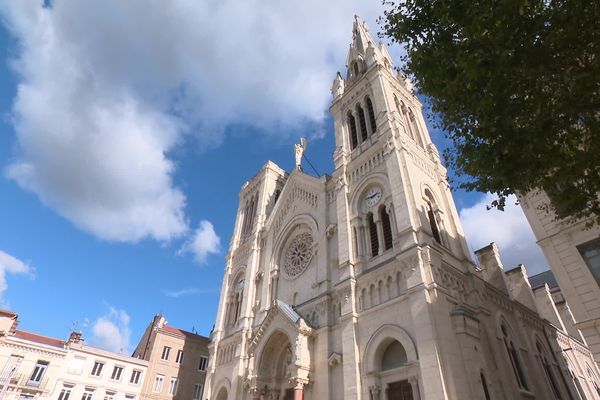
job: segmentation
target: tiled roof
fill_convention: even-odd
[[[49,337],[25,331],[20,330],[16,330],[14,336],[16,338],[29,341],[60,348],[64,348],[65,342],[64,340]]]
[[[207,337],[194,333],[177,328],[165,325],[163,325],[162,329],[168,332],[169,332],[182,335],[187,336],[195,337],[201,339],[209,340]]]
[[[15,312],[9,310],[1,309],[0,310],[0,315],[4,315],[12,317],[15,317],[19,315]]]
[[[532,288],[533,289],[541,287],[546,283],[550,289],[558,288],[558,284],[551,270],[549,270],[539,274],[529,277],[529,281]]]

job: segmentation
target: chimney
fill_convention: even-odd
[[[72,331],[67,342],[69,344],[83,344],[84,338],[83,340],[82,333],[83,332]]]

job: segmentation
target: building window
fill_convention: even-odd
[[[95,389],[87,388],[86,388],[82,396],[81,400],[92,400]]]
[[[551,388],[554,396],[556,399],[561,400],[561,398],[557,383],[554,374],[552,370],[551,365],[546,357],[546,353],[543,349],[543,346],[538,342],[536,342],[536,347],[538,352],[538,356],[542,364],[542,366]]]
[[[27,384],[29,386],[35,386],[35,387],[39,386],[47,368],[49,364],[49,362],[38,360],[31,375]]]
[[[587,373],[589,380],[594,388],[597,394],[600,396],[600,386],[598,385],[598,381],[595,373],[593,373],[589,365],[588,366],[586,362],[586,367]]]
[[[371,99],[367,96],[365,100],[367,108],[371,130],[372,133],[375,133],[377,128],[376,123],[374,110],[373,105]]]
[[[438,227],[438,222],[436,216],[436,210],[434,207],[435,202],[433,196],[430,191],[427,189],[425,190],[426,202],[427,216],[430,223],[431,232],[434,239],[437,243],[442,244],[439,226]]]
[[[117,366],[116,365],[113,369],[112,375],[111,376],[111,380],[120,381],[123,370],[123,367]]]
[[[169,390],[169,395],[176,395],[178,386],[178,379],[174,377],[172,377],[170,381]]]
[[[242,237],[246,236],[251,232],[254,225],[254,220],[257,208],[258,199],[258,195],[254,195],[250,200],[246,202],[242,226]]]
[[[167,361],[169,358],[170,352],[172,347],[164,346],[161,357],[161,360],[163,360]]]
[[[421,137],[420,130],[418,126],[418,123],[415,115],[411,109],[409,109],[408,112],[408,117],[410,126],[414,136],[419,146],[424,147],[423,141]]]
[[[501,324],[501,329],[503,336],[503,341],[505,349],[506,350],[516,379],[519,387],[522,389],[529,390],[527,382],[525,378],[524,371],[518,354],[517,349],[508,332],[508,330],[504,323]]]
[[[363,142],[367,139],[368,135],[365,116],[364,111],[359,103],[356,108],[356,110],[358,117],[360,126],[361,134],[361,139]]]
[[[159,374],[157,374],[155,378],[153,389],[153,392],[158,393],[162,392],[163,384],[164,380],[164,376]]]
[[[358,62],[355,61],[353,64],[353,69],[354,75],[356,78],[359,74],[359,67]]]
[[[97,376],[97,377],[101,376],[102,371],[104,366],[104,363],[96,361],[95,361],[94,365],[92,369],[91,374],[93,376]]]
[[[127,400],[135,400],[136,398],[136,396],[135,395],[127,394],[126,393],[125,398]]]
[[[358,139],[356,122],[354,117],[351,112],[348,112],[347,118],[348,122],[348,127],[350,135],[350,143],[351,149],[355,149],[357,147],[358,143]]]
[[[393,240],[392,233],[390,217],[387,211],[385,206],[381,206],[380,211],[380,218],[382,226],[383,234],[383,238],[384,250],[388,250],[392,248],[393,244]]]
[[[115,398],[116,393],[114,392],[110,392],[108,391],[105,393],[104,400],[114,400]]]
[[[183,361],[183,350],[178,350],[176,358],[176,362],[177,364],[181,364]]]
[[[377,227],[374,221],[372,212],[367,214],[367,219],[369,234],[371,250],[371,255],[376,257],[379,253],[379,242],[378,238]]]
[[[193,400],[199,400],[202,394],[202,384],[195,384],[194,389],[193,396]]]
[[[133,370],[130,379],[130,383],[135,384],[139,384],[142,372],[141,370]]]
[[[577,248],[580,254],[585,261],[592,274],[598,283],[600,284],[600,238],[578,246]]]
[[[208,361],[207,357],[202,357],[204,356],[200,357],[199,365],[198,370],[201,371],[205,371],[207,367]]]
[[[71,396],[72,386],[70,386],[64,385],[58,397],[58,400],[69,400],[70,394]]]

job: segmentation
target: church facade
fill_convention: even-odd
[[[476,251],[479,266],[471,259],[438,151],[430,139],[417,98],[412,93],[409,82],[395,74],[385,46],[376,45],[365,24],[357,17],[354,23],[345,79],[339,73],[333,82],[331,112],[334,119],[336,143],[333,174],[317,178],[303,172],[300,165],[289,174],[270,161],[241,189],[236,224],[228,253],[216,324],[211,337],[209,368],[203,398],[220,400],[235,399],[312,400],[329,399],[400,400],[437,399],[600,399],[591,379],[578,382],[568,373],[582,363],[591,362],[594,373],[599,372],[582,340],[567,334],[557,321],[566,316],[546,317],[556,310],[549,290],[533,293],[523,267],[505,273],[495,244]],[[558,336],[570,344],[561,347]],[[305,144],[297,147],[300,158]],[[572,352],[570,366],[566,351]]]

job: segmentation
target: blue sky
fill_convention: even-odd
[[[308,158],[320,174],[332,172],[333,128],[327,109],[330,99],[329,88],[337,70],[343,71],[354,13],[364,16],[374,34],[379,30],[375,20],[383,11],[379,2],[307,1],[299,11],[294,4],[247,1],[243,6],[230,1],[104,1],[55,0],[49,8],[41,3],[0,1],[0,281],[2,306],[20,313],[21,328],[56,337],[66,337],[71,328],[82,329],[89,343],[115,350],[131,351],[154,314],[163,312],[171,325],[207,335],[214,323],[227,248],[236,214],[238,190],[269,158],[288,171],[294,166],[293,145],[301,135],[309,138]],[[546,266],[520,210],[515,206],[505,213],[485,211],[486,195],[457,193],[455,199],[463,217],[468,240],[474,249],[495,240],[500,245],[505,265],[525,262],[534,274]],[[431,134],[439,148],[448,145],[439,131]],[[402,49],[391,48],[392,56],[398,58]]]

